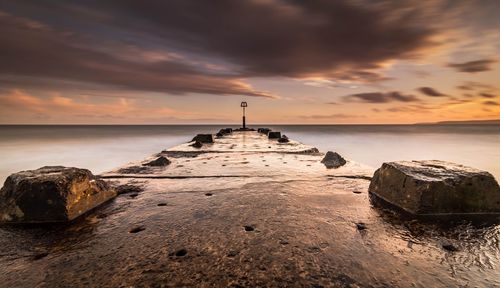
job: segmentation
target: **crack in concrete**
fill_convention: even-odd
[[[270,176],[248,175],[211,175],[189,176],[181,176],[161,175],[99,175],[100,178],[107,179],[123,179],[130,178],[153,179],[185,179],[208,178],[240,178],[261,177],[268,177]]]
[[[364,180],[371,181],[372,177],[361,175],[326,175],[327,177],[336,178],[342,178],[355,179],[359,179]]]

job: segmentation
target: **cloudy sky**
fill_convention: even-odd
[[[303,1],[267,0],[235,1],[159,0],[1,1],[0,6],[0,123],[113,124],[236,123],[240,120],[239,102],[249,102],[248,117],[250,123],[409,123],[451,120],[500,119],[500,3],[496,0],[411,0],[375,1],[369,0]]]

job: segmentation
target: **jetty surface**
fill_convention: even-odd
[[[403,219],[396,214],[371,206],[367,190],[375,169],[352,161],[337,169],[327,169],[321,162],[324,155],[313,147],[291,140],[287,143],[280,143],[254,131],[237,131],[215,139],[215,143],[196,148],[187,143],[163,151],[141,161],[134,162],[100,175],[119,189],[120,195],[103,206],[68,224],[23,227],[11,226],[0,227],[0,287],[168,287],[172,286],[231,287],[493,287],[500,285],[499,226],[492,225],[476,227],[467,222],[449,226]],[[143,166],[161,155],[171,161],[167,166]]]

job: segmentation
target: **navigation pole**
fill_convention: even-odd
[[[246,122],[245,113],[245,109],[248,105],[247,106],[247,102],[241,102],[241,103],[240,107],[241,106],[243,110],[242,123],[243,124],[242,127],[244,129],[246,129]]]

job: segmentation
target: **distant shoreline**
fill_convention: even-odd
[[[386,123],[362,123],[360,124],[352,123],[312,124],[298,124],[268,123],[263,123],[249,124],[253,127],[264,126],[333,126],[417,126],[450,125],[500,125],[500,119],[495,119],[493,120],[474,120],[452,121],[426,122],[404,124]],[[240,123],[225,123],[203,124],[189,124],[184,124],[0,124],[0,127],[27,126],[225,126],[232,127],[240,126]]]
[[[492,120],[473,120],[453,121],[443,121],[435,122],[419,123],[413,124],[416,125],[500,125],[500,119],[496,119]]]

